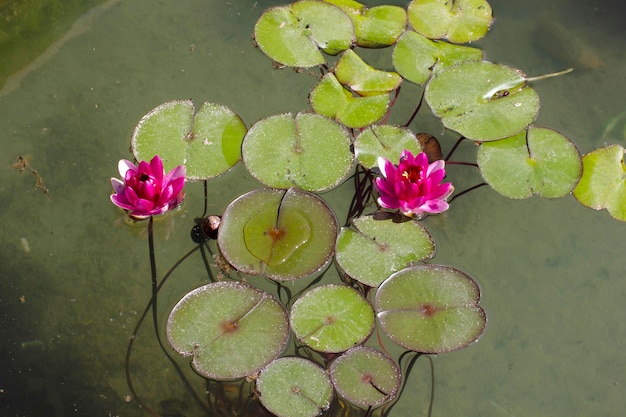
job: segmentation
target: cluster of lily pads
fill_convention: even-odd
[[[623,149],[615,144],[582,157],[572,142],[554,130],[533,125],[539,109],[539,97],[529,83],[535,80],[508,66],[484,61],[482,50],[466,45],[486,35],[493,20],[491,6],[484,0],[413,0],[406,9],[395,6],[366,7],[352,0],[305,0],[266,10],[255,25],[254,37],[259,49],[280,66],[300,68],[320,67],[321,76],[310,94],[311,110],[269,116],[247,127],[239,115],[225,105],[206,102],[197,111],[192,100],[167,101],[144,116],[134,130],[131,146],[136,161],[151,161],[157,154],[168,171],[184,165],[187,181],[206,181],[225,173],[240,161],[262,186],[237,198],[226,207],[217,226],[216,217],[201,219],[198,243],[207,246],[214,229],[226,276],[187,293],[172,310],[167,323],[167,338],[173,350],[192,358],[192,366],[203,377],[213,381],[253,380],[256,395],[267,410],[278,416],[316,416],[328,409],[336,397],[369,410],[394,400],[401,391],[402,367],[371,334],[381,332],[404,350],[421,353],[442,353],[464,348],[479,338],[487,324],[477,283],[461,270],[431,262],[436,244],[419,218],[382,210],[370,201],[380,159],[400,164],[400,155],[428,153],[430,159],[439,159],[422,147],[411,128],[384,124],[402,83],[423,85],[424,100],[446,128],[478,144],[477,164],[485,182],[500,194],[513,198],[541,197],[554,198],[573,193],[582,204],[596,209],[605,208],[617,219],[626,220]],[[358,180],[350,220],[343,228],[320,193],[336,188],[352,176]],[[392,49],[393,72],[374,68],[358,55],[360,48]],[[261,289],[254,282],[265,277],[276,283],[275,294]],[[288,288],[296,280],[311,280],[304,290],[292,296]],[[327,280],[325,273],[333,262],[339,274]]]

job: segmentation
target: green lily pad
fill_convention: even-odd
[[[340,8],[324,2],[309,0],[301,0],[286,6],[276,7],[266,10],[256,23],[254,33],[255,39],[261,50],[269,57],[280,64],[297,67],[310,67],[326,63],[325,59],[319,48],[329,54],[334,55],[347,49],[355,42],[354,26],[349,16],[343,12]]]
[[[315,195],[298,189],[281,190],[271,189],[257,189],[235,199],[225,210],[221,219],[218,235],[218,243],[221,253],[231,265],[241,272],[257,275],[263,275],[276,280],[290,280],[313,274],[326,265],[333,253],[338,227],[334,213],[322,199]]]
[[[314,362],[300,357],[284,357],[274,360],[261,371],[256,382],[256,390],[262,405],[273,414],[279,417],[314,417],[319,415],[329,408],[334,394],[332,385],[327,372]]]
[[[352,222],[352,227],[343,227],[338,236],[336,246],[336,260],[339,266],[351,277],[360,282],[372,287],[377,287],[393,273],[407,267],[411,263],[430,258],[434,255],[435,247],[434,241],[428,232],[419,222],[413,221],[396,222],[391,218],[383,220],[378,220],[372,215],[355,218]]]
[[[527,85],[524,75],[518,70],[506,66],[483,61],[478,62],[465,62],[442,70],[433,76],[426,86],[425,98],[434,114],[441,119],[444,125],[469,139],[480,141],[498,140],[515,135],[528,127],[535,119],[539,110],[539,98],[535,90]]]
[[[431,39],[440,39],[444,38],[455,43],[466,43],[480,39],[487,33],[493,21],[492,10],[487,0],[413,0],[408,7],[408,20],[414,30]]]
[[[585,206],[598,210],[606,208],[611,216],[621,221],[626,221],[626,166],[624,162],[625,149],[618,145],[613,145],[595,150],[587,154],[582,158],[583,172],[581,179],[573,193],[576,199]]]
[[[471,47],[453,44],[443,41],[433,41],[414,31],[407,30],[400,38],[396,44],[392,55],[394,67],[403,78],[420,85],[426,83],[433,73],[436,73],[442,69],[448,67],[467,61],[479,61],[483,59],[483,51],[479,49]]]
[[[253,176],[267,186],[278,188],[296,187],[304,190],[320,192],[334,188],[344,181],[352,169],[354,157],[350,149],[350,137],[346,129],[334,121],[318,114],[306,113],[298,113],[295,117],[290,113],[268,117],[258,122],[251,127],[243,142],[242,149],[244,164]]]
[[[192,100],[176,100],[163,103],[145,115],[136,126],[132,135],[131,144],[132,152],[137,160],[149,160],[155,155],[159,155],[163,161],[164,167],[168,171],[179,165],[186,165],[186,178],[191,181],[209,179],[224,173],[234,166],[241,159],[241,144],[247,129],[240,117],[227,107],[212,103],[203,103],[194,117],[194,106]]]
[[[491,142],[483,142],[480,146],[478,153],[477,160],[482,176],[489,185],[499,193],[511,198],[527,198],[533,195],[539,195],[548,198],[557,198],[565,196],[572,191],[578,182],[582,169],[579,152],[571,141],[554,130],[542,128],[529,127],[528,131],[519,133],[513,137]]]
[[[217,282],[202,286],[186,294],[171,311],[167,324],[167,337],[172,348],[185,357],[192,357],[192,365],[197,372],[207,378],[224,381],[237,379],[254,374],[281,354],[288,342],[289,328],[286,311],[272,295],[238,282]]]
[[[399,368],[394,361],[385,354],[371,347],[359,346],[347,351],[333,361],[329,369],[332,382],[340,395],[352,403],[364,407],[376,407],[395,398],[398,394],[402,376]]]
[[[366,63],[352,50],[347,50],[341,56],[334,68],[334,73],[337,79],[342,85],[347,86],[355,93],[362,96],[366,96],[389,92],[397,88],[402,81],[402,77],[398,73],[379,70],[374,68]]]
[[[453,351],[466,347],[480,337],[486,325],[486,316],[484,311],[479,305],[480,291],[476,282],[471,278],[462,272],[450,267],[432,264],[410,267],[395,273],[380,286],[377,292],[375,301],[377,317],[383,331],[397,344],[407,349],[424,353],[439,353]]]
[[[403,150],[409,150],[412,154],[416,155],[423,150],[416,136],[410,129],[406,128],[388,125],[373,125],[360,132],[354,142],[354,151],[359,163],[369,169],[378,166],[377,160],[379,156],[391,161],[398,161]]]
[[[362,128],[373,124],[384,117],[390,104],[390,97],[389,93],[385,93],[367,96],[363,97],[359,96],[355,96],[339,82],[333,73],[327,73],[314,88],[310,95],[310,102],[313,109],[316,113],[335,119],[344,125],[350,128]]]
[[[317,351],[334,353],[346,351],[350,348],[363,342],[371,334],[374,324],[374,313],[370,304],[354,289],[344,285],[327,284],[311,288],[299,297],[293,305],[290,314],[290,320],[293,331],[299,340]]]
[[[407,16],[406,11],[402,7],[387,5],[376,6],[371,8],[366,8],[363,4],[350,0],[324,0],[325,2],[333,4],[339,7],[349,15],[353,22],[355,29],[357,41],[357,45],[366,48],[379,48],[393,45],[406,28],[407,20]]]

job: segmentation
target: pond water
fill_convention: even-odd
[[[121,212],[110,203],[110,176],[117,176],[117,160],[128,157],[129,136],[138,120],[148,111],[166,100],[188,98],[230,105],[249,125],[271,114],[308,109],[307,94],[317,79],[312,74],[272,69],[271,63],[250,41],[254,23],[263,10],[282,1],[163,0],[107,1],[78,19],[67,34],[41,57],[8,80],[0,93],[0,341],[0,414],[9,416],[146,416],[129,397],[124,368],[125,346],[150,296],[150,269],[145,229],[126,225]],[[571,196],[553,201],[536,198],[513,202],[484,187],[456,200],[448,212],[425,221],[439,245],[435,261],[462,269],[479,281],[489,321],[485,335],[468,349],[435,357],[435,400],[432,416],[621,416],[626,408],[626,287],[624,257],[626,225],[603,213],[581,207]],[[615,116],[626,110],[624,4],[618,1],[491,1],[497,19],[489,35],[477,44],[486,50],[488,60],[512,65],[533,76],[575,66],[573,74],[534,84],[543,103],[537,125],[554,128],[572,138],[583,154],[606,143],[626,146],[622,124],[604,136],[604,130]],[[140,330],[132,360],[133,380],[144,401],[173,415],[204,415],[192,405],[175,372],[154,343],[149,324]],[[188,185],[186,206],[176,215],[156,225],[156,256],[161,275],[194,245],[188,237],[194,218],[203,211],[202,184]],[[392,416],[427,416],[431,379],[427,361],[419,362]],[[164,321],[171,307],[184,293],[206,281],[202,261],[195,255],[178,269],[160,295],[160,317]],[[258,186],[240,166],[209,184],[209,212],[220,213],[235,196]],[[481,180],[467,167],[449,167],[448,174],[459,190]],[[442,128],[424,111],[411,128],[440,135]],[[341,213],[345,212],[350,185],[324,195]],[[46,190],[34,186],[37,176],[11,168],[22,155],[37,172]],[[414,102],[397,105],[392,123],[401,123],[409,116]],[[475,157],[475,146],[463,145],[454,158],[467,161]],[[452,146],[452,140],[443,139],[444,152]],[[585,52],[573,57],[569,50]]]

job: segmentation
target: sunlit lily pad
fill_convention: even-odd
[[[350,128],[360,128],[368,126],[381,119],[385,115],[390,104],[390,97],[389,93],[384,93],[362,97],[356,96],[339,82],[333,73],[327,73],[314,88],[310,95],[311,106],[316,113],[335,119],[344,125]]]
[[[472,140],[481,141],[497,140],[515,135],[528,127],[535,119],[539,110],[539,98],[535,90],[528,86],[523,73],[513,68],[484,61],[466,62],[442,70],[433,76],[426,86],[425,98],[435,115],[442,119],[444,126],[455,131]]]
[[[493,21],[491,6],[486,0],[413,0],[408,7],[408,19],[414,30],[431,39],[439,39],[444,38],[455,43],[466,43],[480,39],[487,33]]]
[[[334,55],[349,48],[356,40],[352,21],[349,16],[338,7],[324,2],[311,0],[301,0],[286,6],[276,7],[266,10],[256,23],[254,33],[255,39],[262,51],[272,59],[284,65],[298,67],[310,67],[326,63],[320,49],[329,54]]]
[[[290,113],[268,117],[258,122],[251,127],[244,140],[242,148],[244,164],[253,176],[267,186],[278,188],[296,187],[304,190],[320,192],[336,187],[346,178],[352,167],[354,157],[350,149],[350,137],[346,129],[327,117],[311,113],[298,113],[295,117]]]
[[[606,208],[613,218],[626,222],[626,165],[624,161],[625,149],[618,145],[612,145],[595,150],[587,154],[582,158],[583,172],[581,179],[574,191],[574,195],[579,202],[588,207],[598,210]]]
[[[435,245],[429,233],[419,222],[413,221],[400,222],[391,218],[380,220],[371,215],[357,218],[352,221],[352,227],[343,227],[338,236],[336,246],[336,260],[340,267],[351,277],[371,287],[377,287],[392,274],[408,266],[411,262],[415,262],[429,258],[434,255]]]
[[[480,291],[476,282],[464,273],[453,268],[440,265],[422,265],[407,268],[395,273],[378,288],[375,301],[377,317],[383,330],[394,342],[407,349],[425,353],[438,353],[452,351],[466,347],[480,337],[486,325],[486,316],[484,310],[478,305],[480,298]]]
[[[377,159],[379,156],[391,161],[398,160],[402,151],[409,150],[412,154],[417,155],[422,149],[414,133],[409,129],[396,126],[386,125],[373,125],[360,132],[354,142],[354,149],[358,162],[365,167],[370,169],[377,166]]]
[[[262,405],[273,414],[279,417],[313,417],[317,416],[330,407],[334,392],[330,379],[326,371],[312,361],[298,357],[285,357],[274,360],[260,372],[256,382],[256,389]]]
[[[170,314],[167,324],[167,335],[170,345],[183,356],[192,357],[192,364],[195,370],[205,377],[218,380],[233,380],[254,374],[281,354],[289,337],[289,326],[285,309],[272,295],[238,282],[218,282],[208,284],[191,291],[178,302]]]
[[[343,53],[335,66],[334,71],[336,78],[342,85],[347,86],[354,92],[362,96],[369,96],[392,91],[398,87],[402,81],[402,77],[398,73],[379,70],[366,63],[352,50],[348,50]]]
[[[221,252],[228,262],[241,272],[252,274],[262,274],[275,280],[291,280],[312,274],[326,265],[332,255],[338,227],[334,213],[322,199],[313,194],[297,189],[282,190],[270,189],[257,189],[235,199],[224,211],[218,233],[218,244]]]
[[[375,407],[391,400],[397,396],[402,378],[400,370],[394,361],[385,354],[371,347],[359,346],[347,351],[333,361],[330,368],[331,381],[341,396],[354,404],[364,407]]]
[[[393,53],[393,63],[396,71],[406,79],[417,84],[423,84],[430,78],[432,74],[437,72],[444,68],[467,61],[479,61],[483,59],[483,51],[479,49],[471,47],[453,44],[443,41],[433,41],[414,31],[407,30],[400,38],[396,44]]]
[[[194,103],[190,100],[176,100],[161,104],[143,117],[134,129],[131,141],[131,147],[136,160],[150,160],[155,154],[160,156],[167,171],[179,165],[186,165],[186,176],[188,180],[205,180],[219,175],[227,171],[241,159],[241,144],[247,129],[241,118],[226,106],[205,102],[194,116]]]
[[[406,28],[407,20],[406,10],[401,7],[388,5],[382,5],[369,8],[360,3],[350,0],[323,0],[339,7],[349,15],[353,22],[355,28],[358,46],[369,48],[378,48],[393,45]]]
[[[294,333],[299,340],[314,349],[323,352],[341,352],[361,343],[371,334],[374,324],[374,312],[369,302],[354,289],[345,285],[327,284],[314,287],[299,297],[293,305],[290,314],[290,322]]]
[[[493,189],[507,197],[516,198],[527,198],[533,195],[539,195],[548,198],[555,198],[562,197],[571,192],[576,185],[581,175],[582,167],[578,150],[571,141],[554,130],[542,128],[529,127],[528,131],[521,132],[513,137],[491,142],[483,142],[479,149],[477,159],[482,176]]]

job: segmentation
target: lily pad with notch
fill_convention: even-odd
[[[328,263],[333,253],[338,227],[336,217],[328,205],[319,196],[297,189],[281,190],[264,188],[252,191],[240,196],[228,205],[222,216],[218,234],[218,243],[221,253],[231,265],[241,272],[256,275],[262,275],[277,280],[291,280],[310,275],[318,271]]]
[[[222,381],[234,380],[254,374],[281,354],[285,347],[289,336],[289,326],[285,309],[272,295],[242,283],[236,282],[216,282],[199,287],[186,294],[171,311],[167,323],[167,337],[170,344],[177,352],[186,357],[192,357],[193,368],[204,377]]]
[[[457,132],[469,139],[477,141],[486,141],[497,140],[512,136],[527,128],[536,118],[540,105],[539,98],[535,90],[526,84],[527,79],[522,72],[510,67],[484,61],[474,62],[470,61],[446,68],[435,74],[427,84],[425,90],[425,99],[434,114],[442,120],[444,126]]]
[[[267,186],[285,189],[295,187],[309,191],[321,192],[334,188],[343,182],[352,168],[354,156],[350,149],[351,139],[346,129],[333,120],[314,113],[299,113],[295,115],[287,113],[268,117],[256,123],[251,127],[243,141],[242,149],[244,165],[255,178]]]
[[[435,251],[435,244],[429,232],[418,221],[398,221],[393,218],[377,219],[374,214],[353,219],[351,227],[343,227],[337,239],[335,256],[338,264],[346,274],[358,281],[371,287],[377,287],[392,274],[408,266],[412,263],[431,258]]]
[[[343,86],[337,79],[333,73],[327,73],[316,85],[311,92],[309,97],[312,108],[317,113],[335,119],[340,123],[350,128],[362,128],[371,125],[384,117],[390,105],[390,93],[382,93],[366,96],[358,96]]]
[[[317,364],[307,359],[296,357],[283,357],[273,361],[262,369],[256,381],[256,390],[263,406],[273,414],[279,417],[314,417],[319,415],[329,408],[334,394],[333,388],[328,373]]]
[[[334,73],[336,78],[342,85],[347,86],[355,93],[361,96],[369,96],[383,93],[387,93],[397,88],[402,83],[402,78],[398,73],[380,70],[373,67],[368,64],[352,50],[347,50],[340,57],[334,68]]]
[[[391,161],[397,161],[404,150],[408,150],[416,155],[423,150],[416,136],[411,130],[407,128],[389,125],[373,125],[366,128],[359,133],[354,142],[354,149],[355,155],[359,163],[363,166],[370,169],[378,166],[378,157],[383,157]]]
[[[583,174],[573,193],[575,198],[583,205],[596,210],[607,209],[610,215],[621,221],[626,221],[626,166],[624,159],[625,149],[618,145],[612,145],[592,151],[582,157],[583,169]]]
[[[434,41],[412,30],[407,30],[400,38],[396,44],[392,55],[394,67],[401,76],[414,83],[421,85],[427,82],[431,75],[444,68],[468,61],[479,61],[483,59],[484,54],[482,50],[467,46],[453,44],[443,41]]]
[[[331,4],[319,1],[309,0],[301,0],[286,6],[270,8],[263,13],[256,23],[254,33],[255,39],[260,49],[269,57],[282,65],[307,68],[327,63],[320,49],[331,55],[335,55],[349,48],[356,40],[352,21],[348,15],[339,8]]]
[[[496,191],[505,196],[512,198],[526,198],[536,195],[548,198],[557,198],[565,196],[572,191],[578,182],[581,175],[582,167],[579,153],[576,146],[567,138],[554,130],[530,126],[527,130],[512,137],[490,142],[483,142],[479,148],[477,159],[481,174],[487,183]]]
[[[155,155],[159,155],[163,161],[165,170],[168,171],[179,165],[186,165],[186,178],[193,181],[210,179],[224,173],[234,166],[241,158],[241,145],[247,129],[240,117],[227,107],[219,104],[205,102],[194,116],[194,103],[190,100],[175,100],[161,104],[144,116],[134,129],[131,140],[131,148],[136,160],[149,160]]]
[[[487,33],[493,21],[492,10],[487,0],[412,0],[408,7],[408,20],[414,30],[431,39],[440,39],[444,38],[455,43],[466,43],[480,39]]]
[[[376,407],[394,399],[398,394],[402,377],[399,367],[390,357],[376,349],[364,346],[358,346],[349,350],[332,361],[329,370],[332,383],[341,396],[352,403],[362,407]]]
[[[291,309],[290,320],[293,332],[300,341],[317,351],[333,353],[345,351],[365,341],[372,331],[374,326],[374,312],[369,302],[354,289],[345,285],[326,284],[309,289],[296,300]]]
[[[480,292],[478,285],[473,279],[464,273],[448,266],[430,264],[406,268],[390,276],[378,289],[375,300],[376,314],[382,329],[396,344],[413,351],[425,353],[439,353],[457,350],[465,347],[478,339],[483,332],[487,322],[484,310],[479,306]]]
[[[369,8],[358,2],[351,0],[324,0],[325,2],[333,4],[339,7],[349,15],[353,22],[356,34],[356,42],[358,46],[368,48],[380,48],[389,46],[394,44],[406,28],[407,20],[407,14],[405,9],[399,6],[385,5],[376,6]]]

